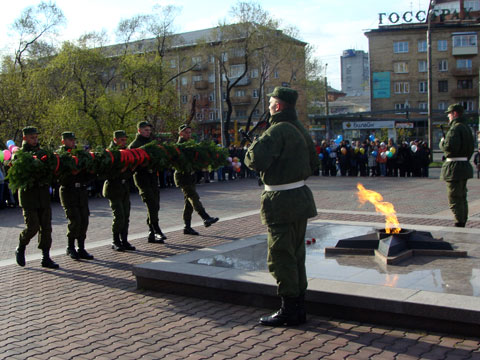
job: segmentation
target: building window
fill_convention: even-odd
[[[454,48],[463,47],[473,47],[477,46],[477,35],[475,34],[464,34],[462,35],[454,35],[452,39],[453,41],[452,47]]]
[[[443,72],[448,71],[448,61],[447,59],[443,59],[438,62],[438,70]]]
[[[170,62],[170,68],[176,68],[176,61],[175,59],[171,59]]]
[[[202,57],[200,56],[194,56],[196,57],[192,57],[192,64],[201,64],[202,61]]]
[[[463,80],[458,80],[457,83],[457,88],[460,89],[472,89],[473,87],[473,83],[472,79],[465,79]]]
[[[228,61],[228,54],[227,52],[223,52],[221,55],[221,60],[224,62]]]
[[[396,104],[395,105],[395,110],[403,110],[408,108],[408,104],[402,103],[398,103]]]
[[[197,112],[196,115],[196,119],[201,121],[202,119],[203,121],[203,113],[199,112]]]
[[[473,111],[475,107],[474,106],[475,102],[472,100],[465,100],[460,102],[462,106],[463,106],[466,111]]]
[[[428,103],[426,102],[420,102],[418,105],[419,108],[421,112],[425,112],[428,111]]]
[[[457,69],[471,69],[472,67],[472,60],[470,59],[457,59],[456,64]]]
[[[394,85],[394,92],[397,94],[409,93],[409,82],[395,82]]]
[[[427,61],[425,60],[419,60],[418,63],[418,71],[421,72],[427,72]]]
[[[437,45],[437,50],[440,51],[447,51],[448,49],[448,44],[447,40],[438,40]]]
[[[394,53],[408,53],[408,41],[394,41],[393,46]]]
[[[439,101],[438,104],[438,110],[446,110],[448,105],[446,101]]]
[[[202,81],[203,79],[202,75],[194,75],[196,76],[192,76],[192,80],[193,82]]]
[[[441,80],[439,81],[438,82],[438,92],[448,92],[448,80]]]
[[[222,100],[225,101],[227,97],[227,93],[225,92],[223,92],[222,95]]]
[[[209,113],[209,120],[215,120],[215,111],[214,113],[213,111]]]
[[[394,73],[408,73],[408,63],[406,62],[396,62],[392,65],[394,65]]]
[[[258,78],[259,73],[258,69],[252,69],[250,74],[251,78]]]
[[[188,95],[183,95],[182,94],[181,99],[182,104],[186,104],[188,101]]]
[[[418,43],[418,52],[426,52],[427,50],[427,41],[425,40],[419,40]]]
[[[419,84],[419,93],[427,93],[428,89],[427,81],[420,81]]]
[[[185,86],[188,85],[188,78],[186,77],[182,77],[181,80],[181,85]]]
[[[252,96],[254,98],[258,98],[258,89],[253,89]]]
[[[278,70],[274,70],[273,74],[273,78],[278,79],[279,78],[279,74]]]
[[[244,57],[245,55],[245,48],[236,48],[232,50],[232,53],[233,57]]]
[[[245,110],[236,110],[236,116],[239,117],[246,117],[247,115],[247,111]]]
[[[245,90],[236,90],[235,92],[235,96],[238,97],[243,97],[247,94],[245,94]]]
[[[214,83],[215,81],[215,74],[213,73],[209,73],[208,78],[209,83]]]
[[[242,75],[245,69],[245,64],[240,64],[236,65],[231,65],[230,68],[230,77],[238,77]]]
[[[211,101],[214,101],[215,95],[214,97],[214,93],[210,93],[208,98],[210,102]]]

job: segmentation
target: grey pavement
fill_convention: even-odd
[[[265,233],[266,229],[260,222],[258,214],[260,189],[254,180],[238,180],[229,182],[203,184],[197,186],[203,203],[210,214],[221,218],[220,222],[207,229],[202,226],[198,217],[194,218],[194,225],[202,235],[198,237],[185,236],[181,231],[182,194],[178,189],[161,190],[161,225],[168,238],[166,245],[148,244],[146,240],[145,209],[137,194],[132,194],[131,238],[138,251],[117,254],[109,248],[111,215],[106,199],[91,199],[91,216],[86,248],[96,257],[93,261],[74,261],[64,255],[66,223],[61,206],[53,204],[53,257],[62,267],[58,270],[47,270],[40,267],[39,254],[33,239],[27,250],[27,267],[21,268],[14,263],[13,253],[23,222],[20,209],[1,209],[0,255],[3,280],[0,286],[0,358],[11,359],[308,359],[480,359],[480,338],[412,330],[345,320],[338,317],[311,315],[307,324],[294,328],[265,328],[257,324],[258,317],[270,310],[137,289],[131,266]],[[447,229],[461,238],[463,234],[476,235],[480,229],[480,180],[474,179],[468,182],[471,217],[466,229],[456,229],[446,201],[445,184],[437,179],[434,171],[429,179],[312,177],[308,183],[314,193],[319,214],[315,221],[351,223],[356,225],[378,223],[382,221],[371,205],[360,206],[356,197],[356,185],[359,181],[367,188],[380,192],[386,200],[393,203],[401,221],[412,227],[429,226],[440,231]]]

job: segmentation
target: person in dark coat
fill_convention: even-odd
[[[199,235],[199,233],[191,227],[191,223],[192,215],[194,210],[199,214],[203,221],[206,228],[217,222],[219,218],[208,215],[200,200],[200,198],[196,190],[196,185],[195,173],[186,173],[176,170],[174,174],[175,185],[182,190],[184,197],[184,205],[183,214],[184,228],[183,232],[187,235]],[[179,138],[177,143],[182,143],[191,140],[191,128],[186,124],[184,124],[179,127]]]
[[[74,171],[69,176],[61,178],[59,191],[60,201],[64,209],[66,217],[68,221],[67,232],[67,247],[66,252],[72,259],[77,260],[81,259],[90,260],[95,258],[85,250],[85,243],[89,222],[89,216],[88,195],[87,184],[95,177],[84,170],[79,171]],[[62,133],[62,145],[59,152],[70,152],[76,148],[76,138],[73,132],[68,131]],[[77,240],[78,250],[74,247]]]
[[[295,90],[283,87],[276,87],[270,95],[270,126],[258,140],[254,141],[248,150],[245,159],[246,165],[259,173],[265,188],[261,196],[261,212],[262,222],[268,226],[268,253],[267,257],[268,269],[277,282],[277,292],[282,302],[281,308],[274,314],[260,317],[261,325],[274,326],[297,325],[306,322],[304,298],[307,287],[307,279],[305,265],[306,252],[305,245],[305,236],[308,218],[316,216],[317,212],[312,192],[305,183],[306,179],[313,174],[318,166],[318,157],[312,139],[302,124],[298,121],[295,106],[298,94]]]
[[[41,266],[47,268],[56,269],[60,267],[51,259],[49,254],[52,242],[52,238],[51,234],[52,230],[51,219],[52,215],[50,199],[50,184],[43,180],[38,180],[30,187],[21,187],[18,192],[19,196],[19,203],[23,210],[24,220],[26,227],[19,235],[19,243],[15,253],[16,257],[16,261],[19,266],[25,266],[25,250],[31,239],[38,233],[38,248],[42,250],[42,256]],[[22,129],[23,135],[22,151],[31,153],[39,159],[47,155],[39,146],[38,137],[38,132],[36,128],[29,126]]]
[[[472,132],[466,123],[466,119],[463,116],[464,108],[459,104],[454,104],[449,106],[446,112],[448,116],[450,127],[444,138],[440,140],[440,149],[444,152],[445,160],[442,166],[440,178],[446,182],[447,186],[447,194],[449,206],[453,213],[456,227],[464,227],[468,219],[467,180],[473,177],[473,169],[470,163],[470,159],[474,151],[474,140]]]
[[[136,186],[143,201],[147,208],[147,217],[146,222],[149,228],[148,243],[163,243],[167,238],[160,229],[158,215],[160,208],[160,201],[159,182],[156,169],[152,169],[141,165],[134,170],[133,178]],[[137,124],[137,130],[138,132],[135,139],[128,147],[130,149],[138,148],[153,141],[152,132],[152,125],[146,121],[142,121]]]

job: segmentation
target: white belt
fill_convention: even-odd
[[[287,184],[275,185],[266,185],[265,183],[264,187],[265,191],[277,191],[288,190],[292,189],[299,188],[305,185],[305,181],[304,180],[296,182]]]
[[[447,163],[448,162],[455,161],[468,161],[468,158],[466,157],[456,157],[452,158],[446,158]]]

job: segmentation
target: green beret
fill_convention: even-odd
[[[69,139],[76,139],[75,134],[72,132],[63,132],[62,135],[62,140]]]
[[[445,113],[447,114],[451,112],[455,111],[459,113],[463,114],[464,110],[464,108],[461,104],[457,103],[456,104],[452,104],[448,107],[446,112]]]
[[[271,93],[266,95],[268,96],[277,98],[291,105],[295,105],[298,97],[298,92],[295,90],[290,88],[284,87],[282,87],[278,86],[280,87],[275,87],[274,91]]]
[[[186,124],[183,124],[179,126],[178,131],[181,132],[186,129],[188,128],[192,129],[191,128],[190,126]]]
[[[127,137],[127,135],[125,131],[123,130],[116,130],[115,132],[114,130],[113,137],[117,139],[119,138],[126,137]]]
[[[38,129],[32,126],[28,126],[24,128],[23,128],[22,132],[24,136],[25,135],[38,134]]]
[[[151,125],[148,121],[142,121],[137,124],[137,129],[143,128],[148,126],[151,127],[152,127],[152,123]]]

